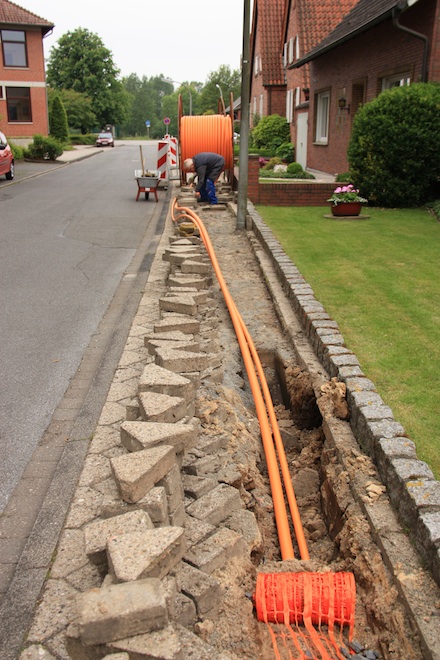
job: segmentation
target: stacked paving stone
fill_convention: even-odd
[[[36,646],[27,649],[23,658],[44,648],[71,658],[102,658],[109,654],[118,660],[133,658],[181,659],[187,655],[200,659],[231,658],[227,653],[221,654],[192,632],[196,623],[217,616],[222,589],[212,573],[234,557],[249,553],[262,540],[253,514],[245,510],[237,487],[241,477],[227,461],[227,435],[204,437],[194,413],[195,392],[202,381],[222,382],[222,368],[216,336],[216,305],[212,296],[212,270],[199,237],[182,238],[174,234],[161,254],[168,276],[156,310],[148,309],[149,324],[142,317],[142,303],[139,324],[134,326],[115,381],[114,404],[104,408],[66,524],[48,584],[48,607],[43,600],[27,640]],[[58,617],[52,617],[54,602],[59,604]],[[135,397],[130,395],[136,382]]]

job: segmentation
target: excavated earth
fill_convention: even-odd
[[[261,357],[273,399],[311,559],[281,561],[281,557],[263,448],[252,396],[233,327],[215,276],[210,283],[208,301],[197,311],[204,349],[219,356],[218,362],[204,373],[196,390],[194,415],[199,421],[203,447],[215,446],[215,453],[205,453],[200,444],[186,452],[181,467],[186,506],[192,502],[185,478],[195,475],[234,487],[239,492],[243,511],[250,512],[258,525],[249,527],[237,516],[232,515],[216,525],[234,530],[246,539],[243,549],[210,573],[220,586],[214,609],[197,618],[176,614],[176,621],[205,643],[203,649],[182,642],[181,654],[167,655],[132,647],[129,642],[103,644],[93,647],[82,644],[76,625],[76,594],[100,587],[108,579],[108,567],[98,569],[85,559],[81,531],[102,513],[102,499],[117,498],[106,461],[125,452],[119,443],[119,429],[124,416],[111,413],[115,402],[130,420],[140,419],[136,394],[139,375],[155,358],[144,345],[144,336],[150,337],[155,323],[162,317],[158,300],[167,293],[167,276],[179,270],[161,257],[172,240],[183,240],[169,217],[127,348],[116,373],[114,389],[130,386],[118,399],[111,394],[91,445],[89,458],[70,511],[51,574],[34,619],[22,658],[102,658],[111,653],[115,659],[164,658],[276,658],[267,625],[256,620],[252,598],[258,573],[352,571],[356,582],[355,640],[371,654],[355,656],[398,660],[432,658],[432,639],[427,645],[419,634],[417,619],[438,617],[440,605],[438,590],[420,565],[417,571],[414,601],[410,606],[401,596],[393,578],[396,567],[386,565],[365,508],[384,507],[383,527],[398,528],[372,460],[362,453],[351,432],[343,384],[330,379],[303,336],[301,327],[279,285],[263,250],[251,231],[237,230],[233,206],[196,208],[209,233],[229,290]],[[279,657],[298,657],[293,649],[279,639]],[[414,560],[401,553],[402,566]],[[99,457],[99,470],[89,477]],[[179,565],[173,573],[179,586]],[[300,556],[294,536],[295,557]]]

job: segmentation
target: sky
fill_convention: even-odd
[[[111,51],[114,63],[124,77],[134,72],[140,77],[162,75],[178,82],[194,81],[205,83],[210,73],[217,70],[222,65],[229,65],[231,70],[240,69],[244,4],[239,0],[224,0],[217,2],[206,0],[124,0],[121,4],[96,0],[12,0],[19,6],[55,24],[53,35],[44,38],[45,59],[49,56],[51,47],[56,45],[59,38],[67,32],[82,27],[99,36],[107,49]]]

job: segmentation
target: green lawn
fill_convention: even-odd
[[[375,384],[384,402],[392,408],[396,419],[403,424],[408,435],[416,444],[418,457],[428,463],[438,479],[440,475],[440,432],[438,426],[440,415],[440,222],[427,211],[420,209],[362,209],[371,216],[368,220],[345,221],[324,218],[327,207],[258,207],[258,211],[313,289],[316,297],[338,323],[347,345],[358,357],[363,371]]]

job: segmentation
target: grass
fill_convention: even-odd
[[[323,218],[328,209],[321,207],[258,207],[259,213],[278,239],[286,252],[312,287],[316,297],[338,324],[348,347],[356,354],[367,377],[373,381],[384,402],[392,408],[395,417],[404,427],[407,434],[416,444],[418,457],[429,464],[436,477],[440,479],[440,435],[438,431],[439,403],[440,328],[440,222],[425,209],[364,209],[370,216],[369,220],[345,221]]]

